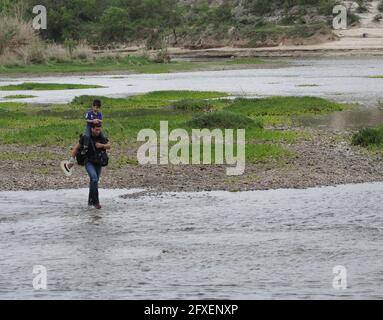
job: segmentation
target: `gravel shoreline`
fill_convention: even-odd
[[[376,182],[383,181],[383,166],[382,157],[368,152],[362,148],[351,146],[349,142],[350,134],[345,133],[341,134],[315,130],[311,130],[310,137],[291,144],[283,145],[296,155],[282,163],[269,163],[247,164],[245,173],[241,176],[226,176],[226,166],[211,165],[207,166],[196,166],[192,165],[182,166],[155,166],[125,165],[121,167],[114,166],[106,168],[102,175],[100,188],[142,188],[153,192],[184,191],[202,191],[221,190],[234,191],[261,190],[287,188],[297,188],[302,189],[311,187],[328,186],[350,183]],[[64,176],[59,167],[60,160],[68,158],[69,149],[56,147],[52,149],[45,146],[27,146],[1,145],[0,154],[8,152],[19,152],[26,155],[31,152],[42,154],[49,152],[49,159],[16,160],[2,160],[1,182],[0,191],[65,189],[80,188],[88,188],[88,177],[83,167],[76,166],[74,175],[69,178]],[[135,155],[134,150],[113,149],[110,157],[117,157],[129,154],[130,159]]]

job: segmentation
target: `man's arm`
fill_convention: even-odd
[[[96,143],[96,147],[97,149],[101,149],[110,150],[111,149],[111,145],[109,142],[105,144],[100,143]]]
[[[78,152],[81,147],[80,143],[77,143],[72,150],[71,154],[72,158],[75,158]]]
[[[92,124],[97,124],[101,122],[101,120],[97,119],[93,119],[95,120],[86,120],[87,123]]]

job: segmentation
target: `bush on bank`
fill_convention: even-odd
[[[360,130],[352,136],[352,144],[354,145],[358,145],[363,147],[374,146],[378,146],[383,144],[383,127],[378,127],[380,128],[365,128]]]

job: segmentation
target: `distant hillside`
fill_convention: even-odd
[[[148,48],[160,48],[164,46],[181,46],[189,48],[204,48],[224,46],[249,47],[275,46],[281,44],[306,44],[322,42],[334,39],[331,28],[332,10],[337,1],[333,0],[70,0],[40,0],[39,4],[45,5],[48,10],[48,29],[40,34],[44,39],[61,43],[67,43],[85,41],[91,45],[106,46],[131,45],[145,43]],[[27,19],[32,18],[31,9],[35,4],[35,0],[1,0],[0,5],[0,13],[4,16],[20,13]],[[368,1],[358,0],[360,7],[367,6]],[[358,18],[350,14],[350,22],[356,22]]]
[[[330,27],[333,19],[332,10],[337,2],[332,0],[215,0],[210,1],[196,0],[182,0],[178,2],[188,10],[186,17],[187,23],[179,28],[180,38],[175,42],[187,47],[202,48],[226,45],[241,47],[275,46],[281,44],[303,44],[316,43],[334,39]],[[202,13],[206,13],[207,6],[210,13],[201,19]],[[170,42],[175,39],[170,38]]]

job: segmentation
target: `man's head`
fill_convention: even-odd
[[[101,101],[99,99],[95,99],[93,102],[92,106],[92,110],[95,112],[99,112],[101,108]]]
[[[102,130],[102,126],[99,122],[98,124],[93,124],[91,128],[92,137],[93,136],[99,136],[101,134]]]

